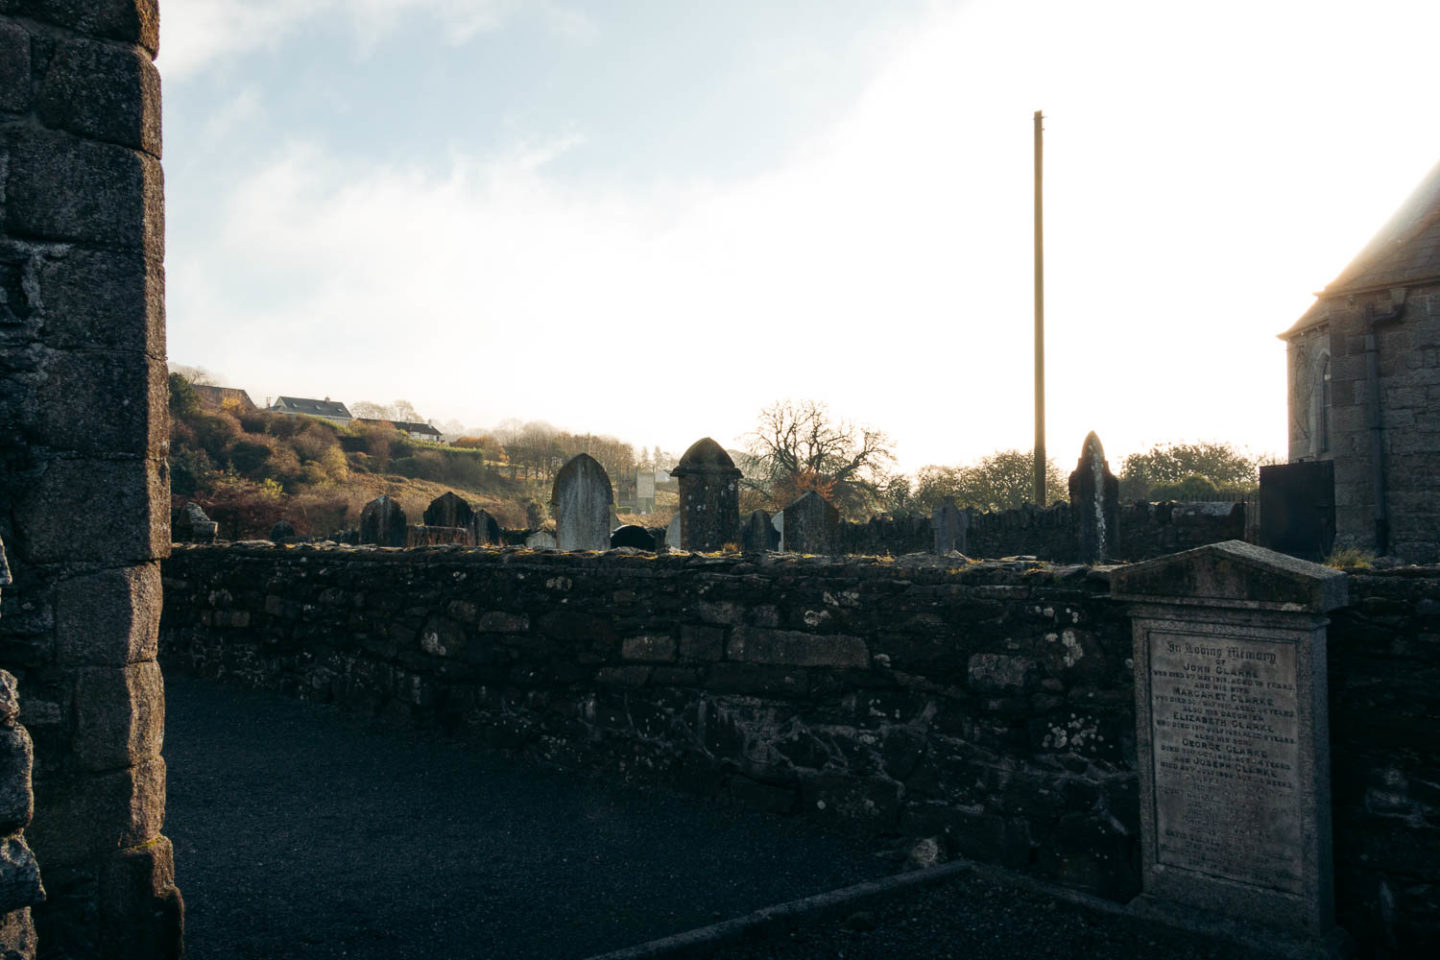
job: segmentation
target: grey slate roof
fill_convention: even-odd
[[[1324,319],[1326,301],[1344,295],[1393,287],[1411,286],[1430,281],[1440,281],[1440,164],[1437,164],[1365,247],[1337,277],[1318,294],[1318,300],[1284,336],[1289,336]]]
[[[432,435],[438,438],[443,435],[438,429],[427,423],[396,420],[388,420],[372,418],[359,418],[359,422],[371,425],[390,424],[399,430],[408,433],[418,433]]]
[[[353,419],[349,411],[342,402],[336,401],[281,396],[276,399],[275,407],[281,407],[299,413],[320,417]]]

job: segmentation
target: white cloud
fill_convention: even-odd
[[[1307,63],[1385,37],[1395,24],[1252,19],[1253,38],[1222,16],[1191,22],[1157,20],[1150,4],[1095,9],[1056,4],[1039,45],[1009,4],[980,3],[928,23],[881,72],[847,118],[769,174],[735,182],[681,181],[639,189],[578,192],[546,169],[558,154],[585,149],[582,140],[521,145],[497,156],[456,156],[449,167],[364,167],[299,142],[268,158],[226,198],[214,244],[170,253],[171,355],[224,370],[254,394],[312,393],[354,400],[408,396],[425,415],[490,424],[507,417],[539,418],[678,450],[707,433],[728,444],[746,432],[759,408],[784,396],[827,400],[836,412],[890,430],[908,469],[1030,444],[1030,111],[1046,108],[1050,451],[1067,467],[1087,431],[1097,429],[1113,458],[1156,441],[1217,438],[1278,450],[1284,430],[1283,348],[1276,339],[1440,154],[1440,134],[1415,123],[1428,110],[1423,63],[1394,62],[1385,73],[1307,71]],[[1370,130],[1408,131],[1376,150]]]
[[[529,7],[537,9],[558,35],[583,40],[594,38],[595,25],[584,13],[546,0],[166,0],[163,11],[160,65],[167,77],[180,78],[230,56],[276,45],[306,23],[325,17],[340,21],[352,31],[361,52],[367,52],[405,18],[424,17],[435,21],[445,42],[458,46],[477,35],[500,28],[508,18]]]

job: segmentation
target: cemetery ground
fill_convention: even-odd
[[[875,853],[896,841],[859,841],[802,821],[760,814],[662,790],[644,790],[511,758],[494,751],[268,693],[172,674],[167,679],[168,824],[187,905],[187,955],[193,958],[587,957],[717,923],[758,909],[894,874],[898,864]],[[1251,958],[1260,954],[1060,899],[1044,888],[1026,888],[984,869],[741,944],[723,944],[715,955],[735,958],[886,957],[1104,957]]]

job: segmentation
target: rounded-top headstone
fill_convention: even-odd
[[[655,550],[655,541],[652,535],[642,526],[631,524],[627,524],[619,527],[612,532],[610,539],[611,548],[630,547],[651,551]]]
[[[468,528],[472,526],[474,515],[473,510],[468,503],[453,492],[448,491],[429,503],[423,515],[423,521],[426,526],[453,527],[461,527]]]
[[[714,476],[739,477],[742,473],[735,465],[729,454],[712,438],[705,437],[691,445],[685,452],[677,466],[670,472],[672,477],[681,478],[688,476]]]
[[[569,460],[557,474],[552,491],[551,505],[555,515],[557,545],[560,550],[604,550],[609,548],[613,491],[606,471],[594,458],[582,453]]]
[[[283,519],[276,522],[272,527],[269,534],[269,539],[275,543],[284,543],[293,540],[297,536],[296,531],[292,524]]]
[[[712,438],[706,437],[691,445],[671,474],[679,481],[681,530],[681,546],[687,550],[710,551],[718,550],[739,539],[739,480],[742,474],[726,451]]]
[[[394,547],[404,547],[407,542],[407,523],[405,513],[398,503],[390,497],[383,495],[367,503],[362,511],[359,527],[358,543]]]

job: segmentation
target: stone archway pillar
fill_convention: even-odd
[[[183,906],[173,882],[172,848],[161,833],[165,805],[164,698],[156,651],[161,594],[158,560],[168,552],[168,435],[163,282],[164,237],[160,80],[152,61],[159,41],[157,0],[0,0],[0,463],[0,522],[14,577],[0,624],[0,665],[20,678],[22,719],[35,741],[35,817],[27,832],[49,897],[34,911],[42,953],[79,957],[168,957],[180,953]]]

